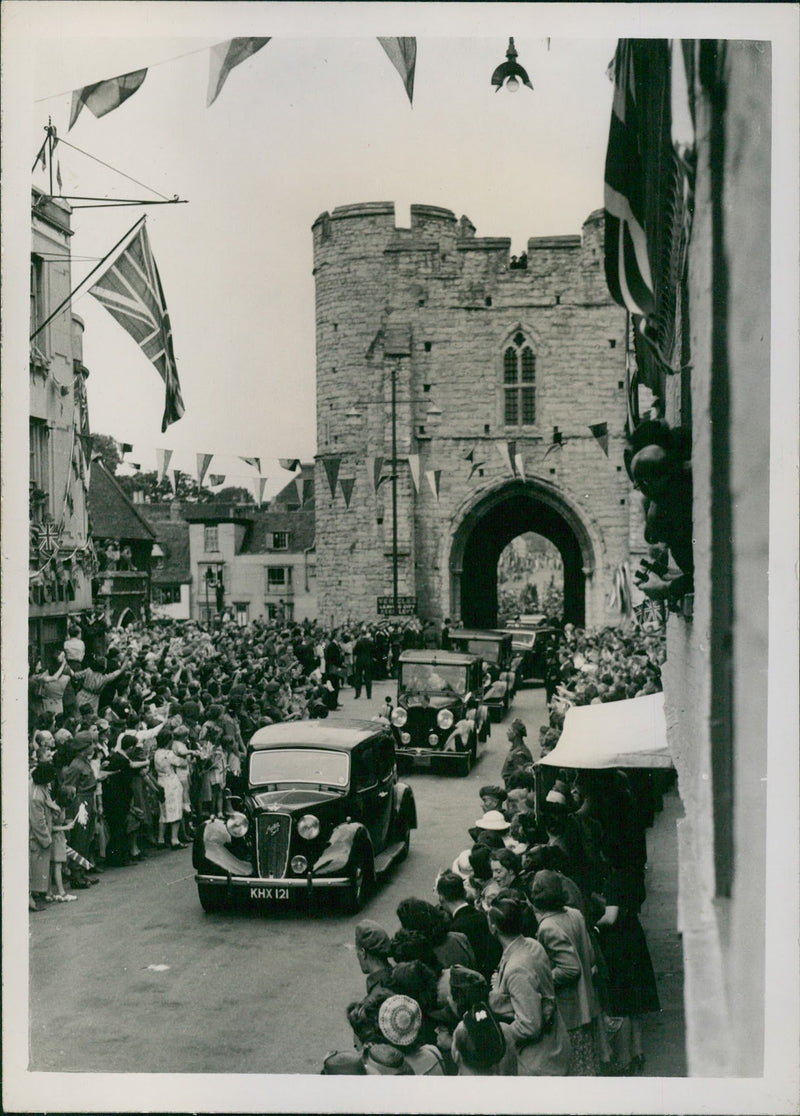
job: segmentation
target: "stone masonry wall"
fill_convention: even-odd
[[[391,369],[397,380],[398,567],[400,595],[417,596],[420,616],[440,618],[455,613],[450,560],[451,539],[465,510],[510,476],[497,445],[515,438],[531,491],[540,483],[554,489],[582,523],[587,540],[587,624],[617,619],[606,607],[614,568],[628,556],[632,494],[622,462],[625,397],[624,314],[608,297],[603,270],[603,212],[590,215],[580,236],[536,238],[527,242],[528,268],[509,267],[510,240],[477,237],[471,222],[439,207],[411,206],[411,229],[396,229],[392,203],[345,206],[320,216],[313,226],[316,291],[318,444],[316,490],[319,615],[327,622],[375,615],[376,597],[392,592],[391,482],[373,491],[370,458],[391,459]],[[536,422],[529,426],[505,427],[503,403],[503,352],[508,340],[520,329],[536,354]],[[339,487],[332,498],[323,462],[332,456],[341,457],[340,478],[356,478],[349,510]],[[609,425],[609,456],[605,456],[588,427],[603,421]],[[420,456],[420,488],[415,492],[407,455]],[[564,435],[563,447],[547,454],[555,426]],[[427,471],[440,471],[438,502],[426,477]],[[442,412],[437,426],[425,416],[432,403]],[[484,465],[470,478],[469,450]]]

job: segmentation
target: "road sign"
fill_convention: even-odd
[[[417,606],[417,601],[416,597],[410,596],[398,596],[396,599],[392,596],[377,597],[377,610],[379,614],[384,616],[399,615],[406,616],[415,614]]]

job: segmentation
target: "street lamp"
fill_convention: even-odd
[[[390,477],[392,498],[392,590],[393,614],[398,616],[399,589],[398,521],[397,488],[397,385],[398,360],[393,360],[390,365],[391,383],[391,418],[392,472]],[[426,422],[433,426],[441,423],[443,412],[431,399],[408,399],[400,400],[401,403],[419,403],[424,402],[429,404],[426,414]],[[385,405],[386,400],[358,400],[345,414],[346,420],[352,423],[359,421],[363,417],[357,406]]]
[[[513,37],[510,37],[506,57],[507,61],[498,66],[494,71],[491,78],[491,84],[496,87],[497,92],[503,87],[504,81],[506,90],[510,93],[516,93],[519,89],[519,80],[533,91],[532,84],[525,69],[515,61],[518,57]]]

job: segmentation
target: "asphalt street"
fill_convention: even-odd
[[[363,995],[364,981],[354,955],[353,929],[358,917],[339,913],[261,912],[203,913],[197,899],[188,850],[156,852],[136,867],[106,871],[97,887],[81,892],[77,903],[55,905],[30,920],[30,1069],[42,1071],[168,1073],[318,1073],[323,1056],[331,1049],[350,1049],[352,1041],[344,1010],[348,1002]],[[432,900],[435,875],[470,843],[466,830],[480,814],[478,787],[497,780],[506,751],[506,725],[495,725],[482,758],[468,778],[418,772],[404,777],[414,788],[419,822],[408,859],[389,876],[370,899],[363,914],[396,930],[395,908],[401,899],[413,895]],[[647,1073],[681,1074],[682,1068],[682,1016],[676,1003],[674,915],[669,903],[669,864],[664,864],[665,896],[656,904],[665,941],[672,1013],[667,1022],[659,1018]],[[534,738],[545,716],[544,691],[538,687],[519,691],[507,720],[520,715]],[[341,716],[373,716],[394,684],[375,683],[371,701],[353,699],[352,690],[343,690]]]

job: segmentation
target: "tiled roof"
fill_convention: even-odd
[[[128,498],[117,481],[108,472],[99,460],[92,463],[88,500],[91,523],[91,532],[94,539],[116,539],[122,542],[140,540],[151,542],[155,540],[155,533]]]
[[[288,548],[289,553],[301,552],[311,547],[315,540],[315,516],[313,510],[294,511],[270,510],[258,511],[254,514],[251,528],[247,533],[241,554],[253,554],[270,552],[281,553],[272,551],[272,532],[285,532],[289,533]]]
[[[188,583],[192,581],[190,561],[189,524],[183,520],[168,521],[162,520],[151,524],[154,528],[158,544],[164,552],[163,567],[153,569],[151,577],[152,583],[158,585]]]

